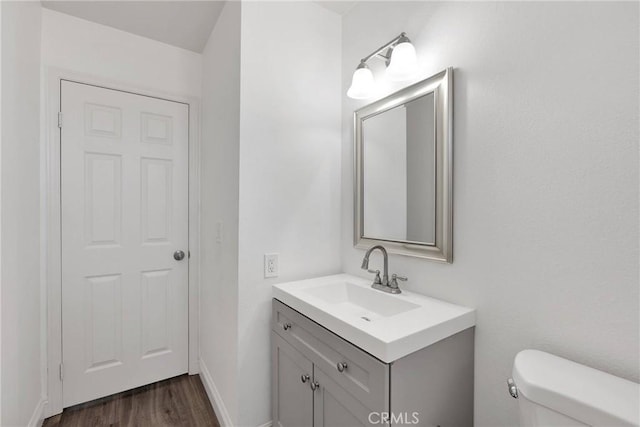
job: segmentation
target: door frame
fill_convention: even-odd
[[[61,169],[61,133],[58,124],[58,113],[60,109],[61,84],[63,80],[186,104],[189,112],[188,169],[188,201],[188,248],[189,252],[188,263],[188,374],[198,374],[199,334],[198,330],[199,312],[200,247],[200,177],[201,173],[200,156],[200,99],[192,96],[167,93],[160,90],[139,87],[108,79],[53,67],[43,69],[42,92],[41,193],[41,210],[42,276],[45,282],[43,288],[46,294],[44,322],[46,326],[42,339],[45,370],[47,402],[44,415],[47,417],[61,413],[63,409],[63,393],[60,369],[62,362],[62,326],[61,187],[60,177]]]

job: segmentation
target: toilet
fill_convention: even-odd
[[[515,357],[512,374],[513,378],[508,380],[508,388],[511,395],[519,400],[520,426],[527,427],[590,426],[640,426],[640,384],[635,383],[545,352],[534,350],[525,350],[518,353]]]

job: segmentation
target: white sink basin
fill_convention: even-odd
[[[475,310],[452,304],[411,292],[404,291],[398,295],[389,294],[370,288],[371,281],[345,274],[340,274],[307,280],[284,283],[275,285],[272,296],[381,360],[389,363],[475,325]]]
[[[342,313],[345,316],[349,316],[362,319],[368,321],[373,321],[406,312],[420,307],[420,305],[407,301],[395,298],[391,298],[379,291],[375,292],[371,292],[373,289],[360,286],[356,284],[346,281],[337,281],[306,289],[302,292],[322,301],[328,305],[336,312]]]

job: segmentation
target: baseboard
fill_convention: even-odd
[[[201,358],[199,361],[201,379],[211,404],[221,426],[222,427],[233,427],[233,423],[220,394],[215,385],[208,369]]]
[[[42,426],[44,419],[44,410],[48,401],[44,398],[41,398],[36,407],[32,415],[30,421],[29,419],[28,427],[38,427]]]
[[[258,426],[259,427],[271,427],[272,425],[272,421],[269,421],[263,424]]]

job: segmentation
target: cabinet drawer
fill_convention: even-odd
[[[277,300],[273,299],[272,329],[291,345],[306,356],[327,375],[368,408],[374,411],[387,411],[389,404],[389,366],[345,340]],[[339,363],[347,366],[341,373],[338,369]]]

